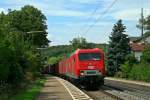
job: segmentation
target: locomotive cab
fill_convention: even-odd
[[[84,50],[80,50],[78,53],[78,70],[80,83],[84,85],[85,86],[90,87],[90,86],[94,87],[93,86],[97,87],[103,84],[104,84],[104,76],[105,72],[104,63],[104,53],[98,49],[86,49]]]
[[[71,54],[70,54],[68,58],[65,57],[64,59],[59,62],[59,69],[58,67],[59,73],[62,77],[63,76],[70,81],[71,81],[78,84],[79,83],[83,85],[83,86],[90,87],[97,87],[104,83],[105,68],[104,59],[104,54],[102,50],[97,48],[93,49],[79,49],[74,52]]]

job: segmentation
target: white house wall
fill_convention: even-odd
[[[142,52],[134,52],[135,56],[135,57],[139,62],[141,60]]]

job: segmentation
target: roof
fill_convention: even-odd
[[[136,39],[135,42],[141,41],[141,40],[146,38],[150,36],[150,32],[148,32],[143,35],[143,36]]]
[[[145,44],[143,43],[134,43],[130,44],[130,46],[132,51],[136,51],[140,52],[144,50],[145,46]]]
[[[135,41],[141,38],[142,37],[129,37],[130,41]]]

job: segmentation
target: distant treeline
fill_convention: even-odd
[[[44,55],[48,57],[57,57],[64,56],[68,55],[74,51],[75,50],[73,50],[71,45],[56,45],[58,46],[53,46],[49,47],[46,51],[45,49]],[[104,52],[107,52],[107,44],[99,44],[93,43],[89,43],[87,44],[91,46],[88,48],[99,48],[104,50]]]

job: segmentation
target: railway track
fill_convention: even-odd
[[[115,96],[110,93],[106,92],[102,89],[98,89],[100,90],[93,90],[95,91],[91,90],[93,91],[87,90],[89,91],[85,90],[81,90],[84,92],[88,95],[95,100],[123,100],[117,96]]]
[[[108,80],[105,80],[105,85],[101,88],[108,88],[104,91],[106,91],[112,94],[113,95],[120,97],[125,100],[150,100],[150,87],[142,86],[143,85],[132,84],[121,82],[114,81],[110,80],[112,81]]]
[[[69,82],[66,80],[59,78],[56,79],[59,80],[64,86],[72,97],[73,99],[74,100],[122,100],[122,99],[109,93],[104,91],[103,89],[93,90],[89,91],[91,90],[87,90],[78,85],[73,84]]]
[[[82,89],[83,91],[95,100],[150,100],[150,88],[149,86],[134,84],[127,83],[125,82],[121,82],[109,80],[105,80],[105,85],[101,86],[99,89],[99,90],[94,91],[90,91]]]
[[[140,94],[142,93],[138,91],[140,90],[137,90],[138,92],[126,90],[122,89],[117,87],[118,88],[106,85],[102,86],[101,86],[99,90],[94,91],[90,91],[84,90],[83,91],[95,100],[150,100],[150,97],[147,93],[146,91],[146,94],[142,94],[144,93]]]
[[[107,80],[105,80],[105,84],[98,89],[96,90],[89,90],[82,88],[84,87],[78,86],[76,84],[76,86],[69,82],[65,80],[61,79],[58,80],[61,80],[61,83],[64,84],[65,87],[69,89],[68,90],[72,96],[73,98],[73,100],[150,100],[150,89],[148,87],[142,86],[134,85],[123,83]]]

